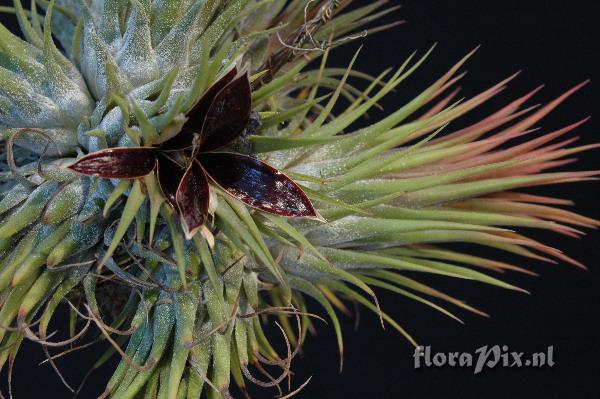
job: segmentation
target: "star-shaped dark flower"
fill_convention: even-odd
[[[284,217],[317,217],[317,213],[306,195],[299,186],[281,172],[269,165],[246,155],[218,150],[230,143],[242,134],[249,122],[251,110],[251,89],[247,74],[239,74],[234,68],[211,87],[188,114],[188,120],[179,134],[157,147],[117,147],[91,153],[81,158],[68,168],[85,175],[106,178],[135,179],[155,172],[161,189],[168,203],[178,212],[185,235],[189,239],[203,226],[208,217],[210,196],[209,179],[233,197],[256,209]]]

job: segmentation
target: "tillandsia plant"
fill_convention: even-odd
[[[529,272],[522,267],[466,252],[457,243],[476,244],[529,258],[584,266],[560,251],[517,232],[521,228],[538,228],[577,238],[582,227],[598,227],[598,222],[561,208],[571,202],[522,192],[527,187],[593,180],[597,171],[558,171],[573,155],[597,146],[570,146],[574,139],[565,137],[584,121],[541,135],[533,127],[583,84],[538,108],[525,105],[538,89],[522,96],[483,119],[455,131],[451,123],[503,91],[514,75],[471,98],[458,100],[455,88],[470,52],[408,103],[367,126],[357,129],[356,122],[413,74],[432,52],[410,57],[398,67],[373,76],[352,69],[357,54],[345,70],[327,66],[337,47],[396,24],[369,28],[374,21],[396,9],[379,0],[353,9],[349,0],[34,0],[26,10],[20,0],[0,9],[18,19],[21,36],[0,25],[0,256],[0,368],[11,368],[24,339],[37,342],[60,377],[54,358],[94,342],[106,344],[106,354],[90,363],[93,371],[117,355],[121,359],[100,398],[229,398],[235,384],[245,393],[247,383],[273,389],[282,398],[291,397],[309,381],[291,381],[291,363],[320,316],[308,304],[319,304],[335,331],[342,360],[343,340],[338,314],[349,300],[371,310],[415,345],[414,337],[380,308],[374,289],[388,290],[422,303],[458,320],[442,303],[479,314],[484,312],[418,281],[423,273],[470,280],[517,291],[523,290],[493,276],[496,271]],[[47,330],[61,304],[72,315],[62,341]],[[285,351],[264,331],[273,323],[282,332]]]

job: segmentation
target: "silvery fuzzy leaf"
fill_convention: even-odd
[[[197,30],[199,26],[198,22],[204,9],[202,3],[197,3],[191,7],[179,22],[174,26],[159,43],[155,43],[158,62],[161,74],[164,74],[171,70],[178,65],[184,67],[190,65],[189,54],[190,41],[196,37],[199,33]]]
[[[340,173],[344,171],[343,167],[347,160],[343,158],[333,158],[329,159],[325,158],[320,161],[302,163],[289,169],[295,173],[318,177],[328,176],[328,175]],[[269,154],[269,162],[275,166],[279,165],[280,162],[284,162],[285,166],[285,160],[290,158],[290,151],[278,151],[272,154]]]
[[[122,41],[120,26],[119,13],[121,5],[119,0],[104,0],[102,16],[99,25],[99,30],[100,34],[110,50],[114,54],[118,48],[120,48]]]
[[[37,132],[33,132],[25,131],[19,135],[15,142],[17,146],[27,149],[35,153],[40,154],[45,151],[45,154],[49,156],[63,156],[73,154],[75,149],[78,144],[77,139],[77,134],[74,129],[62,128],[57,128],[53,129],[36,129]],[[4,129],[0,135],[3,140],[7,140],[12,135],[22,129]]]
[[[56,61],[55,53],[57,51],[48,35],[45,45],[44,54],[44,63],[46,71],[45,75],[46,81],[44,85],[46,94],[62,111],[64,118],[64,126],[75,128],[79,123],[82,117],[90,114],[95,106],[85,86],[81,86],[69,79],[62,69]]]
[[[67,56],[71,59],[73,55],[73,37],[78,19],[81,17],[81,8],[78,0],[55,0],[55,11],[52,17],[52,33],[60,43]],[[62,11],[64,10],[69,13],[67,15]],[[43,11],[44,9],[38,11]]]
[[[242,25],[244,32],[257,32],[269,28],[273,20],[282,10],[285,6],[287,2],[286,0],[274,0],[266,3],[259,7],[254,11],[243,21]]]
[[[102,11],[104,7],[105,0],[77,0],[79,3],[84,2],[88,6],[93,16],[96,21],[100,19]]]
[[[88,146],[87,145],[87,150],[91,152],[95,151],[99,151],[108,147],[107,143],[102,131],[99,131],[100,135],[93,135],[89,137]]]
[[[140,6],[133,2],[133,7],[127,23],[122,45],[117,55],[117,61],[119,65],[126,73],[131,83],[136,87],[149,83],[159,78],[158,65],[154,49],[152,47],[149,22],[148,17]]]
[[[131,84],[126,77],[125,73],[120,69],[106,44],[99,35],[93,21],[90,10],[84,6],[84,22],[83,41],[81,59],[81,69],[92,92],[95,98],[99,99],[105,96],[111,88],[123,92],[128,92],[131,88]]]
[[[251,8],[248,0],[236,0],[228,3],[225,9],[219,13],[215,20],[210,23],[203,31],[201,37],[193,43],[189,51],[190,54],[191,64],[199,63],[204,55],[205,50],[209,52],[219,44],[220,39],[228,35],[225,34],[231,32],[235,23],[244,17]]]
[[[105,134],[105,138],[108,146],[114,146],[118,141],[124,134],[124,120],[122,111],[119,107],[115,107],[108,111],[97,128],[101,129]]]
[[[43,81],[44,70],[43,61],[43,54],[41,50],[13,34],[0,23],[0,40],[3,44],[0,48],[0,67],[4,68],[27,80],[35,87],[40,88]]]
[[[6,110],[13,108],[12,123],[4,122],[13,127],[40,127],[45,128],[64,127],[75,128],[82,116],[89,114],[94,107],[84,82],[78,71],[58,51],[55,47],[48,32],[45,38],[43,51],[22,40],[8,31],[4,27],[0,27],[0,36],[4,44],[0,52],[0,67],[4,67],[3,89],[5,97],[10,98],[15,107],[9,105]],[[56,113],[58,108],[63,116],[63,123],[54,122],[49,125],[37,125],[26,118],[20,123],[15,120],[15,115],[22,114],[28,107],[31,112],[49,114]],[[36,100],[35,104],[23,105],[31,94]],[[13,79],[16,74],[18,80]],[[37,107],[38,111],[33,110]]]
[[[0,98],[3,98],[4,105],[0,110],[0,123],[13,128],[24,127],[57,128],[64,127],[64,123],[61,110],[52,100],[41,94],[25,80],[12,72],[0,67]]]
[[[188,92],[191,90],[194,81],[198,75],[198,67],[196,66],[181,69],[173,84],[172,91],[173,93]]]
[[[161,79],[156,79],[134,88],[128,95],[137,102],[144,100],[150,97],[158,95],[161,91],[164,84],[163,82],[163,78],[159,78]]]
[[[157,46],[179,21],[189,8],[193,1],[191,0],[154,0],[152,3],[152,8],[154,12],[152,30],[152,42]],[[196,2],[197,4],[202,2]]]

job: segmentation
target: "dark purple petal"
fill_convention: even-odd
[[[239,136],[247,125],[249,120],[251,109],[251,89],[247,74],[243,74],[228,85],[219,92],[210,106],[206,115],[201,135],[201,151],[210,151],[223,146],[229,143]]]
[[[204,172],[198,163],[195,161],[190,164],[181,181],[176,194],[176,199],[182,227],[185,233],[187,239],[191,239],[195,233],[207,220],[210,196],[208,180]]]
[[[68,168],[72,170],[85,175],[106,178],[118,178],[125,179],[138,178],[147,175],[155,168],[156,162],[156,149],[149,147],[120,147],[102,150],[91,153],[81,158]]]
[[[318,217],[310,201],[300,187],[278,170],[260,161],[244,155],[228,153],[201,153],[198,158],[206,173],[221,187],[234,197],[250,206],[263,211],[286,217]]]
[[[185,172],[185,169],[171,158],[164,155],[159,152],[157,159],[157,179],[164,196],[173,208],[177,209],[176,196],[177,190]]]
[[[186,115],[188,120],[183,127],[181,132],[171,139],[161,145],[162,150],[178,150],[186,148],[191,148],[193,143],[194,134],[200,134],[208,111],[215,98],[220,91],[233,81],[238,72],[236,67],[235,67],[222,78],[211,86],[205,93],[198,102]]]

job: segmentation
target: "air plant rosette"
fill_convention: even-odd
[[[365,306],[416,346],[412,335],[380,308],[374,289],[385,290],[413,299],[459,321],[451,308],[486,315],[465,302],[418,281],[422,273],[475,281],[516,291],[525,291],[497,277],[497,271],[532,273],[519,266],[468,252],[456,243],[474,244],[536,260],[583,265],[559,251],[518,232],[529,227],[579,238],[582,228],[596,228],[599,222],[564,209],[571,201],[525,193],[528,187],[594,180],[598,171],[561,171],[574,155],[597,146],[573,146],[568,135],[586,120],[544,134],[533,127],[584,84],[580,84],[542,107],[526,105],[540,88],[521,96],[490,115],[457,131],[451,124],[505,90],[513,75],[471,98],[459,100],[455,88],[470,52],[408,103],[361,129],[355,123],[417,70],[433,49],[420,56],[413,54],[398,67],[373,76],[352,69],[358,52],[345,70],[327,66],[337,47],[390,26],[367,27],[397,8],[380,1],[348,10],[349,1],[156,0],[151,1],[34,1],[28,11],[16,0],[3,10],[17,15],[22,37],[0,25],[0,133],[2,138],[0,196],[0,368],[11,368],[24,338],[38,343],[68,390],[78,389],[61,375],[54,358],[95,342],[106,345],[106,354],[90,361],[92,372],[117,355],[121,360],[100,398],[228,398],[234,384],[245,392],[247,384],[259,385],[283,398],[293,396],[309,382],[292,379],[291,366],[307,336],[320,322],[319,309],[309,309],[307,298],[319,304],[334,330],[343,360],[343,339],[338,315],[349,301]],[[63,341],[47,331],[60,304],[72,315]],[[266,329],[281,331],[285,352],[278,352]]]

